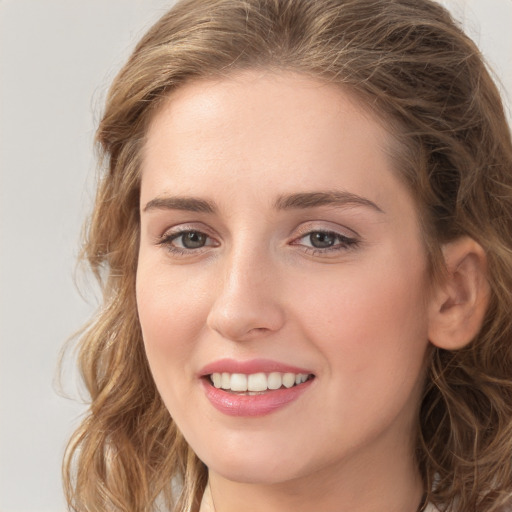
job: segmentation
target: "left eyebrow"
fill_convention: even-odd
[[[300,209],[324,206],[333,206],[337,207],[350,206],[359,206],[368,207],[380,213],[385,213],[377,204],[368,199],[352,193],[343,191],[321,191],[317,192],[297,193],[278,197],[273,206],[279,210]]]

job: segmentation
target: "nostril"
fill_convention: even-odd
[[[218,333],[224,338],[234,341],[248,341],[278,331],[282,326],[284,317],[278,307],[269,305],[260,308],[247,306],[240,304],[237,306],[231,306],[230,308],[212,310],[207,320],[208,327]],[[273,306],[277,309],[272,311]]]

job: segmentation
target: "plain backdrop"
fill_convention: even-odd
[[[107,87],[138,38],[173,3],[168,0],[0,0],[0,512],[48,512],[65,510],[60,481],[60,465],[65,443],[84,409],[83,405],[58,393],[55,378],[59,353],[66,339],[83,324],[95,308],[95,293],[79,294],[75,285],[74,275],[81,225],[91,206],[95,173],[92,138]],[[483,50],[504,86],[503,93],[512,96],[512,0],[444,0]],[[73,368],[68,362],[66,366],[65,392],[77,396]]]

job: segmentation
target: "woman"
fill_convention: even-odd
[[[512,144],[499,95],[476,48],[439,5],[429,0],[188,0],[180,2],[146,34],[112,85],[97,137],[106,165],[86,240],[85,255],[104,288],[104,306],[81,338],[80,364],[91,398],[90,412],[70,442],[64,470],[68,500],[74,510],[155,510],[158,504],[173,511],[397,511],[435,510],[487,512],[505,510],[512,490],[512,351]]]

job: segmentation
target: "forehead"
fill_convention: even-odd
[[[160,131],[162,124],[180,132],[196,136],[206,134],[205,128],[211,132],[243,126],[240,137],[250,134],[252,126],[259,130],[266,122],[266,131],[271,134],[277,120],[280,124],[281,137],[292,133],[290,128],[295,127],[300,130],[301,125],[307,125],[312,129],[303,133],[304,137],[314,129],[333,128],[327,124],[333,120],[339,124],[340,118],[347,118],[349,130],[339,135],[346,137],[360,127],[375,138],[373,142],[386,144],[390,142],[391,125],[387,127],[364,102],[356,98],[356,93],[337,84],[324,81],[291,71],[249,70],[216,79],[202,78],[188,82],[173,91],[162,104],[150,124],[148,136],[148,145],[152,145],[158,138],[154,131]],[[288,131],[281,131],[286,122]]]
[[[349,93],[338,86],[289,72],[263,72],[251,71],[218,80],[197,80],[183,86],[172,93],[156,114],[148,130],[143,160],[142,177],[143,193],[159,194],[172,191],[188,195],[206,193],[220,181],[248,190],[279,194],[337,187],[359,194],[369,192],[373,200],[382,200],[386,193],[384,184],[399,188],[389,151],[394,139],[382,122]]]

